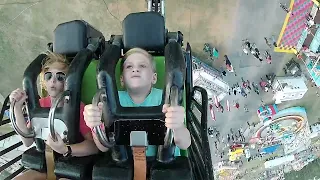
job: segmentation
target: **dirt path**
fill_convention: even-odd
[[[76,19],[82,19],[88,22],[103,33],[107,39],[112,34],[121,34],[121,21],[127,14],[146,10],[146,4],[144,0],[135,1],[127,0],[105,0],[105,4],[103,0],[72,0],[74,1],[57,0],[53,1],[45,0],[30,7],[33,4],[12,4],[19,1],[7,1],[5,0],[0,3],[12,3],[5,5],[0,5],[0,82],[4,85],[0,87],[0,93],[6,95],[13,89],[21,86],[22,75],[27,65],[40,53],[45,51],[47,43],[52,41],[54,28],[60,23]],[[170,31],[176,31],[180,30],[184,33],[185,41],[189,41],[192,45],[194,52],[201,57],[204,57],[202,52],[203,44],[207,42],[214,44],[223,53],[228,48],[226,44],[233,34],[233,27],[234,16],[237,6],[232,0],[218,0],[214,1],[206,0],[200,2],[193,0],[185,0],[169,1],[166,1],[166,25]],[[17,70],[13,73],[12,69]]]

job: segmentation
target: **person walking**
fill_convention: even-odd
[[[227,55],[224,55],[225,59],[225,61],[226,65],[232,66],[231,65],[231,63]]]
[[[241,92],[241,95],[246,98],[247,98],[247,94],[244,89],[245,88],[240,88]]]
[[[253,82],[252,81],[252,86],[254,90],[257,94],[258,96],[259,94],[259,90],[258,85]]]
[[[246,104],[245,106],[244,104],[244,108],[245,112],[249,112],[249,111]]]
[[[279,3],[280,6],[285,12],[290,13],[290,11],[287,7],[286,4]],[[292,15],[293,15],[293,14],[292,13]]]
[[[247,55],[249,55],[249,53],[247,48],[243,43],[242,48],[243,52]]]
[[[222,75],[225,76],[226,76],[226,72],[222,66],[221,65],[220,70]]]
[[[274,34],[273,36],[272,34],[271,39],[273,43],[273,46],[276,47],[277,47],[277,43],[276,42]]]
[[[220,104],[219,108],[222,114],[224,111],[224,107]]]
[[[263,61],[261,57],[260,59],[260,57],[257,53],[253,52],[255,53],[252,53],[254,57],[260,61],[261,63]]]
[[[243,45],[251,51],[251,43],[247,40],[249,39],[243,39],[245,40],[241,40],[243,41]]]
[[[233,106],[237,108],[238,110],[239,108],[239,103],[235,101],[234,100],[234,105]]]
[[[251,91],[252,90],[250,86],[250,82],[251,81],[247,80],[247,89]]]
[[[233,129],[231,127],[230,130],[231,134],[233,134]]]
[[[266,50],[264,55],[265,55],[266,62],[269,64],[271,64],[271,57],[270,53]]]
[[[265,42],[271,50],[272,47],[272,44],[268,41],[267,37],[264,37]]]

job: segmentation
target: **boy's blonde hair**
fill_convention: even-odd
[[[131,49],[125,53],[125,54],[121,61],[121,67],[120,65],[121,71],[122,73],[123,71],[123,66],[126,59],[131,55],[137,53],[139,53],[145,56],[149,60],[150,60],[153,71],[156,72],[156,64],[154,60],[154,59],[151,54],[149,54],[146,50],[139,48],[133,48]]]
[[[39,76],[40,76],[40,85],[42,97],[45,96],[46,92],[45,91],[44,74],[46,73],[53,63],[58,63],[62,65],[63,65],[63,70],[67,71],[69,67],[69,63],[65,56],[63,56],[63,55],[48,51],[46,54],[47,54],[47,56],[42,62],[42,67],[41,72]]]

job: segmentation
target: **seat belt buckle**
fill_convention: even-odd
[[[131,131],[130,136],[130,146],[133,147],[147,147],[148,145],[147,135],[146,131]]]

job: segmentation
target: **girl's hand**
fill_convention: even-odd
[[[16,102],[15,106],[22,107],[23,103],[26,101],[27,97],[27,96],[25,91],[18,88],[18,89],[15,90],[11,92],[10,97],[9,95],[10,103],[12,103],[13,101],[17,101]]]
[[[63,141],[59,134],[56,133],[56,136],[57,140],[55,143],[50,135],[49,134],[46,142],[46,144],[49,146],[56,152],[60,154],[64,154],[67,153],[68,149],[66,145]]]

